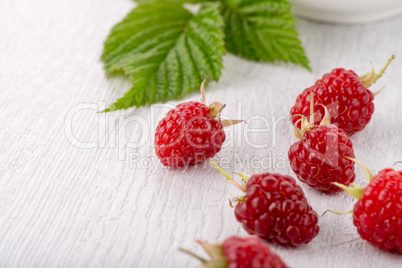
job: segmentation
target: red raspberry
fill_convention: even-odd
[[[223,248],[223,252],[227,259],[228,263],[228,268],[264,267],[281,268],[286,268],[285,264],[278,255],[272,252],[269,247],[262,242],[259,238],[255,237],[243,238],[236,237],[232,237],[225,240],[222,246]]]
[[[290,148],[288,154],[290,162],[290,166],[297,176],[299,180],[320,191],[326,193],[340,192],[339,188],[332,184],[332,182],[338,182],[349,186],[355,179],[355,171],[354,163],[344,156],[355,157],[352,143],[345,133],[333,124],[322,126],[315,126],[309,131],[305,132],[300,141],[293,144]]]
[[[238,203],[235,208],[235,213],[236,219],[240,222],[247,233],[256,235],[263,239],[280,245],[293,247],[308,243],[318,234],[319,230],[317,214],[308,203],[303,191],[301,188],[291,176],[274,173],[263,173],[254,175],[250,177],[241,174],[243,179],[248,180],[244,188],[237,184],[237,187],[241,189],[245,192],[245,196],[237,199]],[[218,170],[234,184],[236,184],[230,177],[211,160]]]
[[[155,150],[157,155],[165,166],[181,167],[190,164],[196,164],[204,161],[212,157],[220,151],[222,145],[225,140],[225,135],[222,123],[211,116],[209,108],[204,104],[193,101],[179,104],[176,108],[169,111],[166,117],[161,120],[156,128],[155,141]]]
[[[362,188],[355,186],[351,189],[337,183],[337,185],[348,192],[352,196],[358,198],[353,210],[353,221],[361,238],[368,241],[371,245],[386,251],[394,252],[402,254],[402,171],[396,171],[392,168],[387,168],[379,172],[375,177],[364,167],[367,174],[368,174],[370,183],[366,188]]]
[[[235,207],[235,214],[236,218],[242,225],[245,230],[250,234],[255,234],[268,241],[281,245],[293,247],[310,242],[319,232],[318,219],[318,215],[310,206],[300,186],[298,186],[292,177],[275,173],[265,173],[251,176],[246,185],[246,194],[243,200]]]
[[[295,105],[292,107],[290,112],[291,116],[300,114],[307,117],[309,114],[310,92],[314,93],[317,97],[315,103],[324,104],[328,110],[333,123],[345,132],[350,136],[362,130],[369,123],[374,112],[374,94],[368,89],[383,73],[385,69],[393,58],[393,55],[385,67],[376,75],[373,69],[370,74],[366,74],[360,78],[354,71],[341,68],[337,68],[326,74],[312,86],[306,89],[297,97]],[[324,113],[324,109],[316,110],[315,119],[316,125],[323,119]],[[295,124],[297,120],[294,116],[291,121]]]
[[[290,148],[288,154],[291,167],[297,176],[299,180],[320,191],[326,193],[332,193],[342,191],[331,183],[338,182],[349,186],[355,179],[354,162],[344,157],[354,157],[354,152],[352,143],[343,130],[332,124],[328,124],[330,120],[327,112],[319,126],[314,126],[314,115],[310,119],[311,123],[307,123],[307,119],[302,115],[301,123],[302,128],[300,133],[295,125],[296,134],[300,141],[293,144]],[[314,98],[312,94],[311,101],[311,114],[314,114],[314,108],[313,106]]]
[[[210,262],[184,249],[181,250],[197,258],[203,262],[203,267],[236,268],[287,268],[286,264],[281,259],[278,255],[271,251],[269,247],[262,242],[259,238],[255,237],[242,238],[238,237],[230,237],[224,241],[222,245],[212,245],[202,241],[198,241],[203,247],[204,249],[212,259]]]
[[[241,122],[240,120],[228,120],[220,121],[219,115],[225,105],[214,101],[208,108],[205,104],[204,87],[205,79],[201,86],[201,90],[203,97],[203,103],[192,101],[179,104],[175,109],[170,110],[166,116],[160,121],[156,129],[155,138],[155,150],[156,154],[161,161],[163,165],[173,167],[181,167],[187,165],[200,163],[213,156],[220,151],[222,145],[225,140],[225,134],[222,127]]]

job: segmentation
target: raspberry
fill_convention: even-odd
[[[309,115],[310,92],[314,93],[317,97],[315,103],[319,103],[325,105],[329,112],[333,124],[344,131],[349,136],[363,130],[365,126],[369,123],[374,112],[374,94],[368,89],[383,73],[390,62],[393,58],[393,55],[386,65],[379,74],[375,74],[374,70],[369,74],[359,77],[354,71],[341,68],[337,68],[326,74],[320,79],[316,81],[314,85],[306,89],[297,97],[295,105],[292,107],[290,112],[291,116],[300,114],[305,116]],[[316,110],[315,119],[316,125],[324,118],[324,109]],[[294,116],[291,121],[295,124],[297,120]]]
[[[235,213],[236,219],[240,222],[247,233],[256,235],[263,239],[279,245],[293,247],[308,243],[318,234],[319,230],[317,214],[308,203],[303,191],[301,188],[291,176],[274,173],[263,173],[254,175],[250,177],[240,174],[247,183],[244,188],[237,183],[237,187],[241,189],[245,192],[245,196],[237,199],[238,203],[235,208]],[[211,160],[215,166],[231,183],[236,184],[232,178],[231,178]]]
[[[333,124],[322,126],[315,126],[304,134],[299,142],[294,143],[290,148],[288,154],[291,167],[299,180],[320,191],[326,193],[340,192],[339,188],[332,184],[332,182],[338,182],[349,186],[355,180],[354,163],[343,156],[355,157],[352,143],[345,133]]]
[[[244,238],[234,237],[226,239],[222,245],[223,249],[223,252],[227,259],[228,263],[228,268],[253,267],[266,267],[279,268],[281,267],[286,268],[285,263],[281,260],[279,256],[272,252],[269,247],[262,242],[259,238],[255,237]]]
[[[157,155],[165,166],[181,167],[190,164],[196,164],[204,161],[212,157],[220,151],[222,145],[225,140],[225,135],[222,123],[212,117],[209,109],[206,105],[199,102],[192,101],[179,104],[176,108],[169,111],[166,117],[161,120],[156,128],[155,141],[155,150]]]
[[[326,124],[329,120],[328,115],[324,117],[323,123],[317,126],[313,124],[308,124],[303,116],[302,123],[303,128],[300,133],[296,132],[297,136],[302,139],[291,146],[288,153],[291,167],[299,180],[320,191],[326,193],[332,193],[342,191],[331,183],[338,182],[346,185],[350,185],[355,180],[354,163],[345,156],[354,158],[354,152],[352,143],[343,130],[332,124]],[[314,117],[310,120],[314,123]],[[294,130],[298,131],[296,125]],[[313,104],[313,94],[311,101]],[[312,109],[311,114],[315,113]]]
[[[252,175],[246,186],[246,194],[243,201],[238,204],[235,209],[235,214],[236,218],[242,225],[245,230],[250,234],[255,234],[264,239],[280,245],[289,246],[296,246],[310,242],[319,232],[318,221],[318,216],[308,203],[300,186],[298,186],[292,177],[275,173],[262,173],[264,174]]]
[[[369,185],[365,188],[361,188],[355,185],[352,189],[340,184],[336,184],[354,197],[359,198],[353,209],[353,221],[361,238],[369,242],[370,245],[386,251],[402,254],[402,171],[396,171],[392,168],[387,168],[381,171],[374,177],[363,164],[363,167],[368,175],[369,179]],[[356,160],[357,163],[362,164]]]
[[[204,86],[205,79],[201,86],[201,90],[203,97],[203,103],[192,101],[179,104],[175,109],[170,110],[166,116],[160,121],[156,129],[155,138],[155,152],[163,165],[173,167],[182,167],[187,165],[200,163],[213,156],[220,151],[222,145],[225,140],[225,134],[222,127],[241,122],[240,120],[228,120],[220,121],[219,115],[225,105],[215,102],[208,107],[205,105]]]
[[[204,249],[212,259],[210,262],[186,250],[181,249],[182,251],[191,255],[197,258],[203,262],[203,267],[230,268],[287,268],[286,264],[281,259],[278,255],[271,251],[269,247],[262,242],[259,238],[255,237],[242,238],[238,237],[229,237],[220,245],[213,245],[200,241],[197,242],[202,245]]]

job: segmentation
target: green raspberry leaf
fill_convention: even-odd
[[[228,52],[253,60],[274,61],[276,60],[298,64],[310,70],[309,63],[304,51],[298,38],[298,34],[295,28],[295,20],[290,10],[291,6],[287,0],[222,0],[221,11],[224,18],[225,26],[225,42]]]
[[[132,10],[125,19],[114,27],[105,43],[102,59],[108,74],[122,72],[130,76],[133,86],[129,91],[106,111],[132,107],[137,107],[158,102],[165,102],[172,99],[182,98],[186,95],[199,89],[203,75],[209,80],[219,80],[222,66],[222,57],[225,53],[223,29],[223,22],[217,5],[212,3],[204,3],[199,12],[195,15],[183,8],[181,4],[161,1],[143,5]]]

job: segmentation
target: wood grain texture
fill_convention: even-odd
[[[1,0],[0,6],[0,98],[2,109],[0,116],[0,267],[196,267],[198,262],[176,250],[180,246],[202,254],[193,240],[221,241],[232,235],[246,235],[237,222],[227,200],[241,194],[209,166],[193,167],[185,171],[170,171],[161,167],[153,152],[153,134],[156,123],[175,102],[106,114],[96,113],[123,95],[130,85],[128,80],[120,77],[106,78],[99,59],[103,42],[112,26],[124,17],[134,3],[128,0],[108,1],[96,0],[47,1]],[[376,112],[370,125],[362,132],[352,137],[356,155],[376,172],[402,158],[401,132],[402,66],[402,16],[385,21],[357,26],[339,26],[299,20],[298,27],[304,46],[311,61],[312,73],[294,65],[254,63],[231,55],[225,56],[223,73],[219,82],[209,84],[206,101],[223,101],[228,105],[223,114],[227,117],[247,119],[249,123],[228,128],[226,146],[216,157],[227,172],[238,171],[249,174],[267,170],[290,174],[286,151],[294,140],[291,126],[287,121],[289,109],[298,93],[334,67],[341,66],[365,73],[370,69],[370,59],[378,69],[392,53],[397,56],[385,75],[372,89],[378,89],[386,85],[384,92],[376,98]],[[358,237],[350,215],[341,217],[329,214],[320,218],[321,232],[310,244],[296,249],[272,247],[292,267],[400,267],[401,257],[374,249]],[[342,211],[352,208],[353,200],[345,194],[325,196],[302,185],[312,206],[321,214],[327,209]],[[364,174],[358,169],[357,184],[364,184]],[[185,100],[196,100],[201,97],[196,93]],[[256,148],[255,144],[265,144],[266,148]]]

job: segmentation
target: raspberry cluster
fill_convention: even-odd
[[[357,199],[353,212],[353,221],[360,236],[375,247],[388,251],[402,254],[402,171],[396,171],[392,168],[385,169],[374,177],[368,169],[356,159],[352,143],[348,136],[363,130],[370,121],[374,110],[374,94],[368,89],[384,72],[392,57],[378,75],[373,71],[360,77],[354,71],[337,68],[326,74],[312,86],[306,89],[297,97],[296,102],[291,111],[295,134],[299,141],[290,146],[288,154],[291,167],[299,180],[313,188],[324,193],[334,193],[344,190]],[[294,247],[311,242],[319,234],[318,216],[308,202],[302,189],[291,176],[268,172],[250,176],[239,174],[245,183],[244,187],[236,182],[228,175],[211,159],[212,164],[234,185],[245,194],[236,200],[237,204],[234,211],[237,220],[248,234],[259,236],[246,238],[233,237],[226,239],[222,245],[211,245],[204,242],[200,242],[212,259],[208,261],[187,251],[183,250],[202,261],[204,267],[286,267],[283,261],[266,246],[260,239],[283,246]],[[212,103],[209,107],[205,105],[204,82],[201,86],[202,102],[185,102],[170,111],[158,124],[155,135],[155,152],[165,166],[178,167],[200,163],[212,157],[219,152],[225,139],[223,127],[242,122],[241,120],[221,121],[219,115],[225,105],[217,102]],[[369,184],[365,189],[353,183],[355,179],[355,162],[362,166],[369,179]]]

